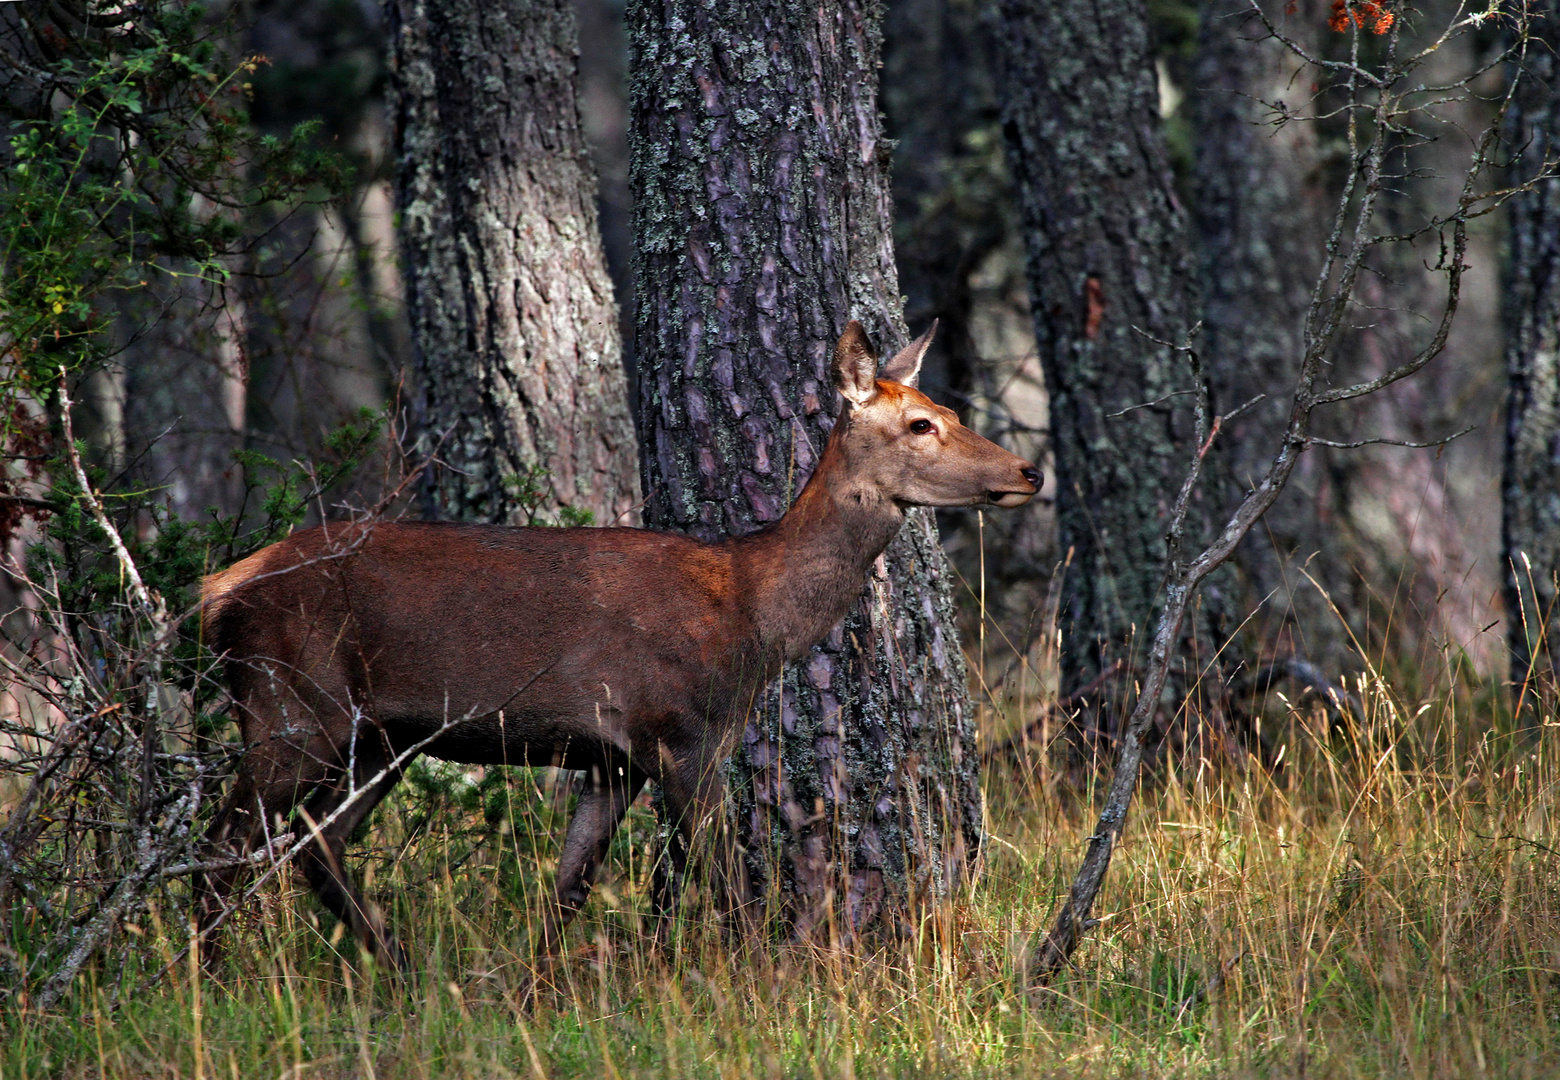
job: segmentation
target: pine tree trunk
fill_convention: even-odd
[[[1560,443],[1560,181],[1550,177],[1510,202],[1509,260],[1505,293],[1508,391],[1505,468],[1502,489],[1506,611],[1513,683],[1523,687],[1533,682],[1552,691],[1560,674],[1560,589],[1560,458],[1554,450]],[[1511,115],[1511,146],[1523,148],[1513,170],[1517,177],[1528,177],[1560,150],[1560,11],[1556,0],[1546,0],[1535,7],[1522,78]]]
[[[636,273],[646,519],[706,538],[749,532],[779,518],[813,469],[840,404],[827,371],[831,348],[849,317],[862,319],[883,352],[905,340],[891,241],[887,157],[877,112],[878,6],[853,0],[821,7],[790,0],[751,4],[728,0],[638,0],[630,5],[632,181],[638,254]],[[913,512],[850,617],[805,661],[790,668],[750,718],[731,767],[740,830],[755,876],[804,932],[828,916],[830,896],[843,898],[846,927],[900,921],[908,899],[942,889],[980,841],[980,805],[974,733],[946,566],[929,513]]]
[[[1085,17],[1071,7],[1040,0],[1003,0],[1005,128],[1029,260],[1033,321],[1050,395],[1060,551],[1064,559],[1062,689],[1067,694],[1091,682],[1116,660],[1144,652],[1167,559],[1165,537],[1171,508],[1191,460],[1192,378],[1186,357],[1164,343],[1182,343],[1198,320],[1194,272],[1187,248],[1185,215],[1173,189],[1159,110],[1143,0],[1099,0]],[[1212,582],[1204,595],[1191,664],[1207,664],[1218,641],[1224,589]],[[1205,493],[1188,523],[1186,547],[1196,553],[1213,509]],[[1118,706],[1093,711],[1101,724],[1124,714]],[[1113,686],[1121,693],[1132,687],[1129,669]],[[1220,488],[1215,469],[1203,492]]]
[[[418,380],[416,427],[446,467],[431,470],[425,495],[427,511],[454,518],[516,523],[526,520],[526,483],[550,490],[549,506],[590,510],[598,524],[610,524],[637,502],[635,435],[627,403],[616,312],[597,227],[596,182],[582,139],[575,87],[577,45],[572,4],[565,0],[385,0],[394,53],[391,67],[396,135],[397,197]]]

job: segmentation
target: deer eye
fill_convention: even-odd
[[[913,433],[919,435],[930,433],[933,429],[932,421],[922,418],[912,421],[909,425],[909,430]]]

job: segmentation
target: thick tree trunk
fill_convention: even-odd
[[[832,347],[848,318],[861,318],[882,349],[902,343],[904,332],[889,229],[888,149],[879,132],[877,106],[878,8],[871,3],[638,0],[630,5],[632,181],[637,241],[638,333],[647,521],[707,538],[750,531],[778,519],[813,469],[839,404],[826,369]],[[845,925],[854,929],[902,914],[907,898],[939,890],[980,840],[980,806],[972,721],[949,595],[949,577],[930,514],[914,512],[852,614],[805,662],[792,666],[751,717],[732,765],[741,834],[754,872],[804,931],[827,916],[831,894],[845,900]]]
[[[1186,357],[1165,343],[1183,342],[1197,321],[1195,272],[1187,253],[1185,215],[1174,193],[1160,122],[1157,90],[1143,0],[1099,0],[1087,13],[1043,0],[1002,0],[1006,133],[1028,252],[1034,327],[1050,394],[1060,550],[1064,556],[1062,678],[1064,695],[1092,681],[1114,661],[1143,653],[1166,566],[1165,534],[1172,504],[1191,460],[1192,378]],[[1193,635],[1200,645],[1190,662],[1207,664],[1220,634],[1223,588],[1211,581]],[[1192,511],[1185,545],[1195,552],[1216,508],[1205,495]],[[1107,724],[1121,710],[1105,707],[1094,714]],[[1219,491],[1217,468],[1204,490]],[[1116,680],[1118,690],[1131,687],[1130,677]]]
[[[1225,428],[1225,448],[1234,480],[1243,487],[1265,470],[1288,419],[1289,395],[1303,352],[1304,319],[1325,238],[1328,206],[1315,122],[1272,123],[1280,102],[1294,115],[1306,113],[1314,81],[1303,62],[1268,33],[1243,0],[1217,0],[1204,6],[1188,103],[1195,133],[1195,202],[1192,214],[1198,249],[1204,325],[1199,342],[1208,375],[1225,409],[1265,393],[1269,399]],[[1346,638],[1327,600],[1300,570],[1301,566],[1337,600],[1352,592],[1351,571],[1343,551],[1338,486],[1330,482],[1330,451],[1316,447],[1302,457],[1283,496],[1243,544],[1238,557],[1252,597],[1265,603],[1262,640],[1282,652],[1301,652],[1330,672],[1338,668]],[[1315,55],[1328,28],[1326,0],[1308,0],[1284,18],[1285,31]]]
[[[600,524],[609,524],[637,501],[635,438],[627,403],[616,313],[597,228],[596,181],[583,145],[575,88],[576,46],[573,6],[566,0],[385,0],[393,47],[398,206],[420,395],[417,426],[446,466],[430,473],[426,509],[463,520],[525,521],[526,501],[518,488],[543,478],[559,506],[591,511]]]
[[[1560,673],[1560,599],[1560,458],[1554,450],[1560,443],[1560,180],[1551,177],[1511,200],[1509,250],[1505,300],[1508,391],[1505,470],[1502,489],[1506,611],[1513,681],[1523,687],[1531,681],[1552,690]],[[1510,145],[1523,149],[1514,171],[1518,177],[1531,176],[1560,150],[1560,7],[1554,0],[1537,5],[1522,78],[1512,112]]]

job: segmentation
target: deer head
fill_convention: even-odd
[[[838,423],[846,426],[840,442],[849,474],[898,504],[945,507],[992,505],[1012,508],[1028,502],[1038,491],[1043,478],[1036,467],[963,426],[953,411],[938,405],[915,388],[922,361],[937,324],[878,369],[878,358],[859,322],[849,322],[835,349],[835,382],[847,406]]]

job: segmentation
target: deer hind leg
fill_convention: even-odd
[[[294,807],[330,776],[336,755],[324,727],[311,720],[288,726],[287,718],[308,715],[297,701],[284,713],[277,698],[268,698],[257,704],[242,706],[249,747],[240,761],[233,789],[206,832],[203,847],[205,861],[221,864],[226,858],[243,859],[251,855],[271,837],[271,829],[290,818]],[[217,931],[236,901],[231,898],[252,878],[255,866],[241,862],[192,875],[196,926],[202,940],[202,953],[209,967],[220,958]]]
[[[358,739],[351,768],[341,770],[332,783],[319,786],[299,809],[294,822],[294,832],[308,841],[299,853],[300,869],[321,903],[342,921],[362,947],[380,963],[400,972],[406,970],[407,958],[378,907],[364,897],[343,867],[346,841],[398,781],[409,759],[392,765],[396,755],[386,736],[377,728],[365,727]]]
[[[647,774],[633,766],[625,756],[613,755],[588,770],[586,786],[579,798],[567,831],[558,867],[554,902],[547,915],[540,943],[539,959],[543,965],[556,953],[564,930],[587,901],[599,869],[607,854],[611,841],[628,809],[648,779]]]
[[[676,910],[686,872],[689,852],[698,836],[708,835],[711,842],[710,879],[726,916],[735,915],[743,932],[754,932],[755,905],[748,867],[727,819],[720,760],[702,761],[696,758],[680,763],[672,761],[669,754],[663,753],[662,787],[665,813],[672,827],[667,846],[655,868],[653,890],[658,935],[665,936]]]
[[[254,786],[248,777],[241,775],[205,835],[202,850],[207,861],[220,864],[226,857],[243,858],[253,851],[263,830],[264,814],[256,805]],[[194,901],[194,915],[203,964],[214,971],[220,960],[219,921],[224,920],[229,910],[231,896],[246,884],[253,872],[248,865],[240,863],[196,872],[191,879]]]

